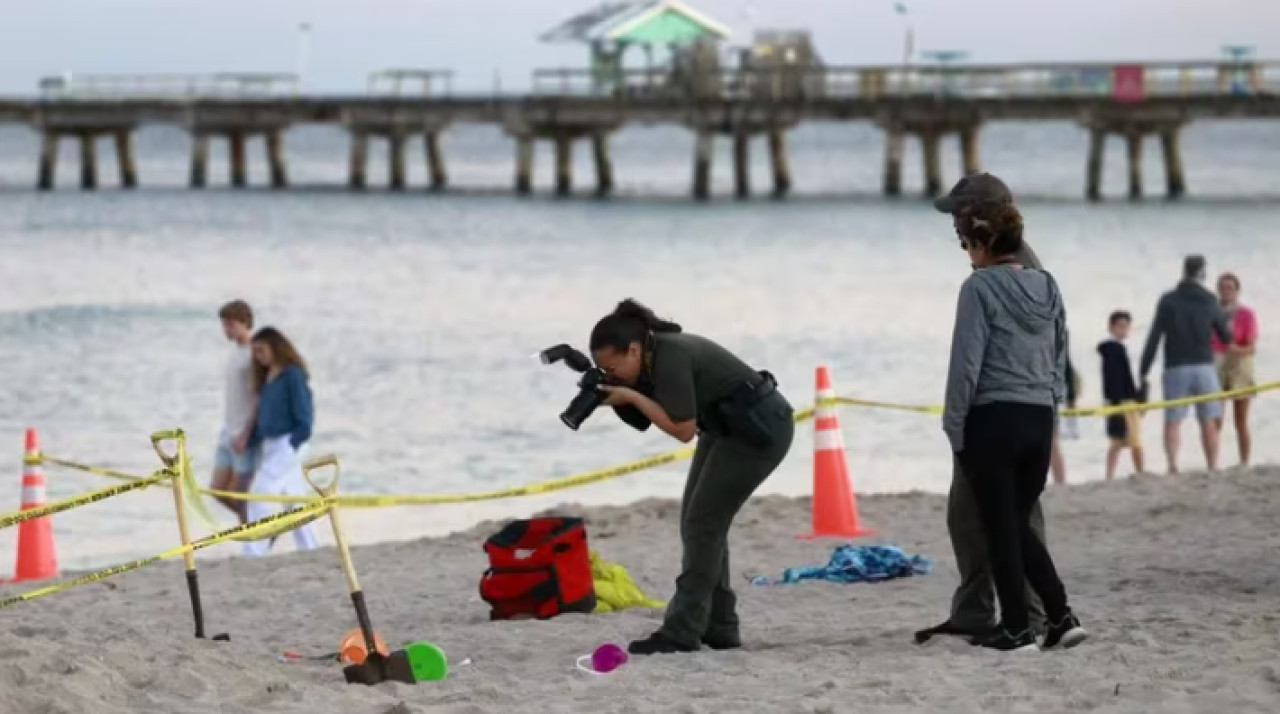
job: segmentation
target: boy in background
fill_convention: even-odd
[[[1118,405],[1145,401],[1145,396],[1141,395],[1134,379],[1128,353],[1123,341],[1128,337],[1132,320],[1130,313],[1123,311],[1115,311],[1109,316],[1109,331],[1111,338],[1100,343],[1097,349],[1101,357],[1103,394],[1106,405]],[[1140,439],[1140,417],[1137,411],[1122,413],[1106,417],[1106,430],[1110,443],[1106,458],[1106,480],[1113,479],[1120,453],[1125,448],[1129,448],[1137,474],[1144,474],[1143,454]]]
[[[256,466],[258,448],[249,446],[249,439],[253,430],[256,407],[256,397],[254,388],[250,342],[254,320],[250,306],[240,299],[224,304],[218,313],[225,336],[232,346],[227,358],[224,376],[224,414],[215,455],[215,466],[210,488],[216,490],[246,492],[252,480]],[[245,520],[245,501],[217,498],[220,502],[239,517],[243,524]]]

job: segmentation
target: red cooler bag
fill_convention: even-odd
[[[546,619],[565,612],[591,613],[596,607],[586,530],[583,521],[577,518],[542,518],[512,522],[484,543],[490,566],[480,582],[480,595],[491,607],[491,620],[532,617]]]

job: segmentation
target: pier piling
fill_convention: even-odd
[[[133,133],[129,130],[119,130],[114,137],[121,184],[125,188],[130,189],[137,187],[137,173],[133,143]]]
[[[700,130],[697,134],[695,145],[695,152],[693,186],[693,195],[695,199],[704,201],[710,199],[710,187],[713,155],[714,151],[714,135],[708,131]]]
[[[965,176],[981,173],[978,144],[978,126],[971,126],[960,130],[959,135],[961,154],[962,170]]]
[[[1176,127],[1167,127],[1160,132],[1162,152],[1165,166],[1168,198],[1175,199],[1182,197],[1186,190],[1184,171],[1179,142],[1180,130]]]
[[[554,137],[555,153],[555,186],[556,194],[562,197],[569,196],[572,191],[572,160],[573,138],[565,132]]]
[[[1091,201],[1100,201],[1105,151],[1106,134],[1105,130],[1099,127],[1090,127],[1090,135],[1087,164],[1086,187],[1086,198]]]
[[[56,182],[56,174],[59,136],[54,132],[46,130],[43,133],[38,172],[37,186],[38,190],[52,190]]]
[[[1131,200],[1139,200],[1143,197],[1142,153],[1144,134],[1140,131],[1135,129],[1126,134],[1128,153],[1128,172],[1129,180],[1128,195]]]
[[[276,189],[281,189],[287,187],[287,173],[284,153],[283,134],[281,130],[268,131],[265,138],[270,172],[271,186]]]
[[[608,142],[608,135],[603,132],[598,132],[592,135],[592,144],[597,180],[597,194],[603,197],[611,194],[614,187],[613,165]]]
[[[398,131],[392,131],[388,136],[388,183],[391,190],[403,190],[406,185],[406,175],[405,152],[406,138],[404,134]]]
[[[769,132],[769,144],[773,174],[774,188],[774,196],[780,198],[789,194],[792,186],[792,180],[786,141],[786,133],[781,129],[775,128]]]
[[[204,133],[195,133],[192,137],[191,164],[190,163],[189,183],[192,188],[204,188],[207,183],[207,173],[209,146],[209,136]]]
[[[520,195],[528,195],[532,193],[532,179],[535,151],[534,138],[530,135],[520,135],[517,140],[516,192]]]
[[[81,173],[80,184],[82,189],[87,190],[97,189],[97,168],[96,135],[90,132],[85,132],[79,135],[80,143]]]
[[[929,198],[937,197],[941,192],[942,188],[940,148],[941,134],[935,130],[927,130],[920,134],[924,167],[924,176],[925,180],[924,195]]]
[[[750,162],[750,135],[744,131],[740,131],[734,134],[734,158],[735,180],[735,192],[738,199],[747,199],[751,195],[750,180],[751,167]]]
[[[366,176],[368,149],[368,134],[363,131],[353,131],[351,135],[351,143],[349,161],[349,173],[348,184],[350,189],[361,190],[367,186]]]
[[[432,191],[442,191],[447,185],[447,177],[446,168],[440,144],[440,134],[436,131],[429,131],[424,136],[424,147],[426,155],[429,178],[429,186]]]
[[[228,137],[230,158],[230,171],[231,185],[236,188],[244,188],[247,184],[247,171],[246,138],[242,132],[231,132]]]
[[[904,143],[904,136],[901,128],[896,126],[886,129],[886,140],[885,163],[883,173],[883,191],[884,195],[893,197],[900,196],[902,191],[902,167]]]

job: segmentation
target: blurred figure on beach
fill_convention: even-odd
[[[305,362],[290,341],[274,327],[264,327],[253,336],[254,382],[257,394],[257,418],[251,442],[262,446],[260,462],[249,493],[253,495],[307,495],[308,489],[303,473],[299,450],[311,437],[314,423],[313,399]],[[246,511],[248,521],[256,521],[280,511],[285,504],[249,500]],[[317,547],[318,543],[311,524],[292,530],[298,550],[308,550]],[[244,553],[248,556],[262,556],[268,552],[275,539],[245,542]]]
[[[1102,341],[1097,348],[1101,361],[1103,397],[1105,404],[1112,406],[1129,404],[1145,401],[1134,378],[1131,364],[1125,341],[1128,337],[1132,321],[1131,313],[1119,310],[1110,315],[1108,321],[1109,339]],[[1106,457],[1105,480],[1113,480],[1121,451],[1129,448],[1136,473],[1145,474],[1143,453],[1141,442],[1141,417],[1139,412],[1132,411],[1121,414],[1113,414],[1106,417],[1106,433],[1110,442]]]
[[[956,456],[952,456],[952,480],[949,492],[946,513],[948,533],[955,553],[960,582],[953,596],[949,617],[939,624],[915,632],[916,643],[924,643],[936,635],[967,637],[983,637],[996,628],[995,596],[986,536],[972,486]],[[1013,205],[1013,196],[1003,181],[990,173],[979,173],[961,179],[947,195],[934,202],[936,211],[951,215],[954,234],[963,250],[967,244],[962,229],[966,224],[962,213],[980,204]],[[1044,611],[1037,593],[1027,584],[1026,601],[1030,626],[1038,632],[1045,630]],[[1012,255],[1015,261],[1026,268],[1043,270],[1040,261],[1028,243],[1021,239],[1019,249]],[[1042,509],[1037,499],[1031,509],[1030,526],[1040,542],[1047,543]],[[970,258],[970,269],[976,269]]]
[[[1045,488],[1053,447],[1058,406],[1066,399],[1066,313],[1059,287],[1049,273],[1020,265],[1015,257],[1022,245],[1022,218],[1010,203],[980,203],[963,210],[958,218],[961,241],[975,270],[959,289],[942,421],[950,446],[973,490],[987,540],[1001,616],[996,630],[973,640],[979,646],[1002,651],[1066,648],[1080,644],[1087,636],[1068,604],[1067,595],[1046,545],[1032,529],[1031,514]],[[1043,643],[1038,643],[1027,614],[1026,582],[1030,582],[1043,603],[1047,624]]]
[[[1190,254],[1184,260],[1182,281],[1160,298],[1141,358],[1140,375],[1145,393],[1149,371],[1163,342],[1164,369],[1162,376],[1163,399],[1169,401],[1215,394],[1221,391],[1212,345],[1214,333],[1225,343],[1233,342],[1231,332],[1216,296],[1205,287],[1207,265],[1204,256]],[[1219,426],[1223,411],[1221,400],[1195,403],[1207,468],[1211,473],[1217,469],[1219,447]],[[1165,409],[1164,445],[1169,474],[1178,474],[1181,424],[1191,409],[1189,404]]]
[[[214,470],[210,485],[212,490],[244,492],[248,489],[256,467],[258,449],[249,445],[252,436],[256,403],[250,344],[254,319],[251,307],[244,300],[235,300],[224,304],[218,312],[224,334],[232,346],[227,358],[224,375],[223,418],[215,451]],[[245,502],[219,497],[218,501],[238,516],[241,522],[245,522]]]
[[[1076,416],[1060,416],[1055,422],[1050,468],[1055,485],[1065,485],[1067,480],[1067,471],[1065,459],[1061,449],[1061,442],[1063,438],[1074,439],[1078,438]],[[1080,379],[1070,359],[1069,352],[1069,336],[1066,361],[1066,398],[1065,405],[1067,409],[1075,409],[1080,385]]]
[[[1231,338],[1229,342],[1219,339],[1217,334],[1213,335],[1212,344],[1215,356],[1215,361],[1222,389],[1228,391],[1250,388],[1256,386],[1254,371],[1254,361],[1259,330],[1256,312],[1240,303],[1241,282],[1235,274],[1227,272],[1221,275],[1217,283],[1219,303],[1231,330]],[[1252,441],[1249,423],[1249,414],[1252,394],[1233,398],[1233,424],[1236,433],[1240,466],[1247,467],[1250,462]],[[1224,421],[1220,416],[1218,426],[1220,431]]]

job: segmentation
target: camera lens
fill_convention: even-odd
[[[581,390],[570,403],[567,408],[560,416],[561,421],[568,427],[576,431],[603,401],[605,395],[593,388]]]

